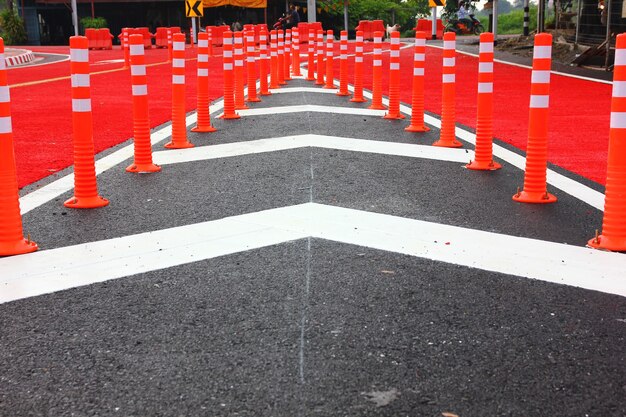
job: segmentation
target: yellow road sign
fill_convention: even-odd
[[[429,7],[445,6],[445,0],[429,0]]]
[[[202,17],[203,15],[203,1],[201,0],[185,0],[185,3],[186,17]]]

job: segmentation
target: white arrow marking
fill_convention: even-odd
[[[469,162],[473,157],[473,151],[462,149],[445,148],[429,146],[378,141],[312,134],[297,135],[226,144],[197,147],[188,149],[172,150],[156,152],[152,155],[156,164],[163,165],[229,157],[311,147],[399,156],[465,163]]]
[[[505,235],[398,217],[312,203],[306,203],[190,225],[38,252],[30,254],[0,259],[0,303],[194,262],[308,237],[325,239],[496,272],[626,296],[626,281],[623,274],[626,269],[626,255],[538,240]]]

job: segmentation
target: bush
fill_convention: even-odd
[[[5,9],[0,12],[0,35],[4,40],[5,44],[10,45],[17,45],[26,43],[27,37],[23,20],[17,13],[16,9]]]
[[[523,9],[515,9],[510,12],[505,14],[498,15],[498,34],[523,34],[523,18],[524,14]],[[537,6],[531,4],[529,14],[530,19],[529,22],[529,29],[531,32],[535,30],[537,21],[536,16],[537,10]],[[481,22],[486,30],[488,29],[488,16],[483,14],[476,16]]]
[[[97,29],[102,28],[106,28],[107,26],[107,22],[105,18],[99,17],[92,18],[90,17],[85,17],[80,19],[80,22],[84,29],[85,28],[93,28]]]

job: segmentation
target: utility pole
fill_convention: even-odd
[[[74,28],[74,35],[77,36],[79,35],[78,19],[77,14],[77,1],[75,0],[71,0],[72,14],[72,21]]]
[[[316,0],[307,0],[307,19],[309,23],[316,22]]]

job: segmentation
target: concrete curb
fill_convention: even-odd
[[[32,51],[28,50],[18,49],[14,49],[11,51],[17,55],[7,56],[5,58],[6,66],[11,67],[20,65],[28,63],[34,61],[35,57]]]

